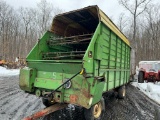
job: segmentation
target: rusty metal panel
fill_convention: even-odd
[[[86,8],[69,12],[55,16],[55,17],[52,23],[51,31],[59,35],[64,36],[68,36],[81,34],[86,33],[93,33],[95,30],[99,22],[99,20],[97,12],[97,7],[86,7]]]
[[[54,19],[52,24],[51,31],[59,35],[65,36],[74,35],[85,33],[89,33],[94,32],[96,28],[98,25],[98,23],[102,21],[103,23],[117,35],[128,45],[130,45],[129,41],[126,37],[116,26],[103,11],[100,10],[98,6],[91,6],[80,9],[73,11],[62,14],[57,15]]]

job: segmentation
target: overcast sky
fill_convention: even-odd
[[[91,5],[98,5],[100,8],[101,9],[110,17],[114,20],[117,20],[120,13],[124,11],[123,7],[120,6],[117,0],[46,0],[51,3],[55,6],[60,8],[67,12],[68,11],[74,10],[80,8],[81,8]],[[6,2],[15,8],[19,8],[20,6],[27,7],[36,7],[37,3],[41,0],[5,0]]]
[[[113,21],[117,22],[119,17],[120,13],[125,12],[127,11],[120,5],[119,6],[118,0],[46,0],[51,3],[55,6],[60,8],[67,12],[68,11],[74,10],[76,9],[85,7],[91,5],[98,5],[100,8],[101,9],[110,17],[111,17]],[[19,8],[20,6],[27,7],[36,7],[37,3],[41,1],[39,0],[5,0],[6,2],[15,8]],[[158,2],[160,2],[159,0],[152,0],[157,3]],[[128,14],[127,12],[126,14]]]

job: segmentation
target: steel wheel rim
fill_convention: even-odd
[[[100,102],[94,105],[94,110],[93,108],[94,112],[93,110],[94,115],[94,118],[99,118],[101,114],[102,110],[102,106]]]

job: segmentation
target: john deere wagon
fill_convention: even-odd
[[[84,107],[84,115],[87,120],[92,120],[94,119],[99,120],[103,116],[105,108],[105,102],[104,104],[103,94],[108,91],[113,90],[117,90],[119,98],[123,98],[125,95],[125,84],[128,83],[130,74],[130,44],[127,38],[123,34],[105,14],[96,6],[90,6],[82,9],[77,10],[57,15],[53,20],[52,25],[50,31],[47,31],[30,52],[26,58],[27,66],[20,71],[20,80],[19,84],[21,89],[35,95],[42,97],[43,103],[47,106],[58,103],[65,103],[74,104],[79,106]]]

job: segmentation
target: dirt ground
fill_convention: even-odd
[[[159,105],[151,100],[136,88],[130,85],[127,85],[127,89],[126,98],[122,100],[117,99],[115,94],[112,93],[114,92],[109,92],[105,95],[106,111],[103,120],[160,120],[160,105]],[[12,76],[8,77],[0,77],[0,120],[20,120],[26,116],[31,115],[31,114],[44,108],[45,106],[42,104],[41,99],[27,93],[26,93],[19,89],[18,82],[18,76]],[[83,113],[83,109],[79,107],[77,107],[70,105],[69,107],[51,114],[42,118],[39,119],[41,120],[84,120]]]

